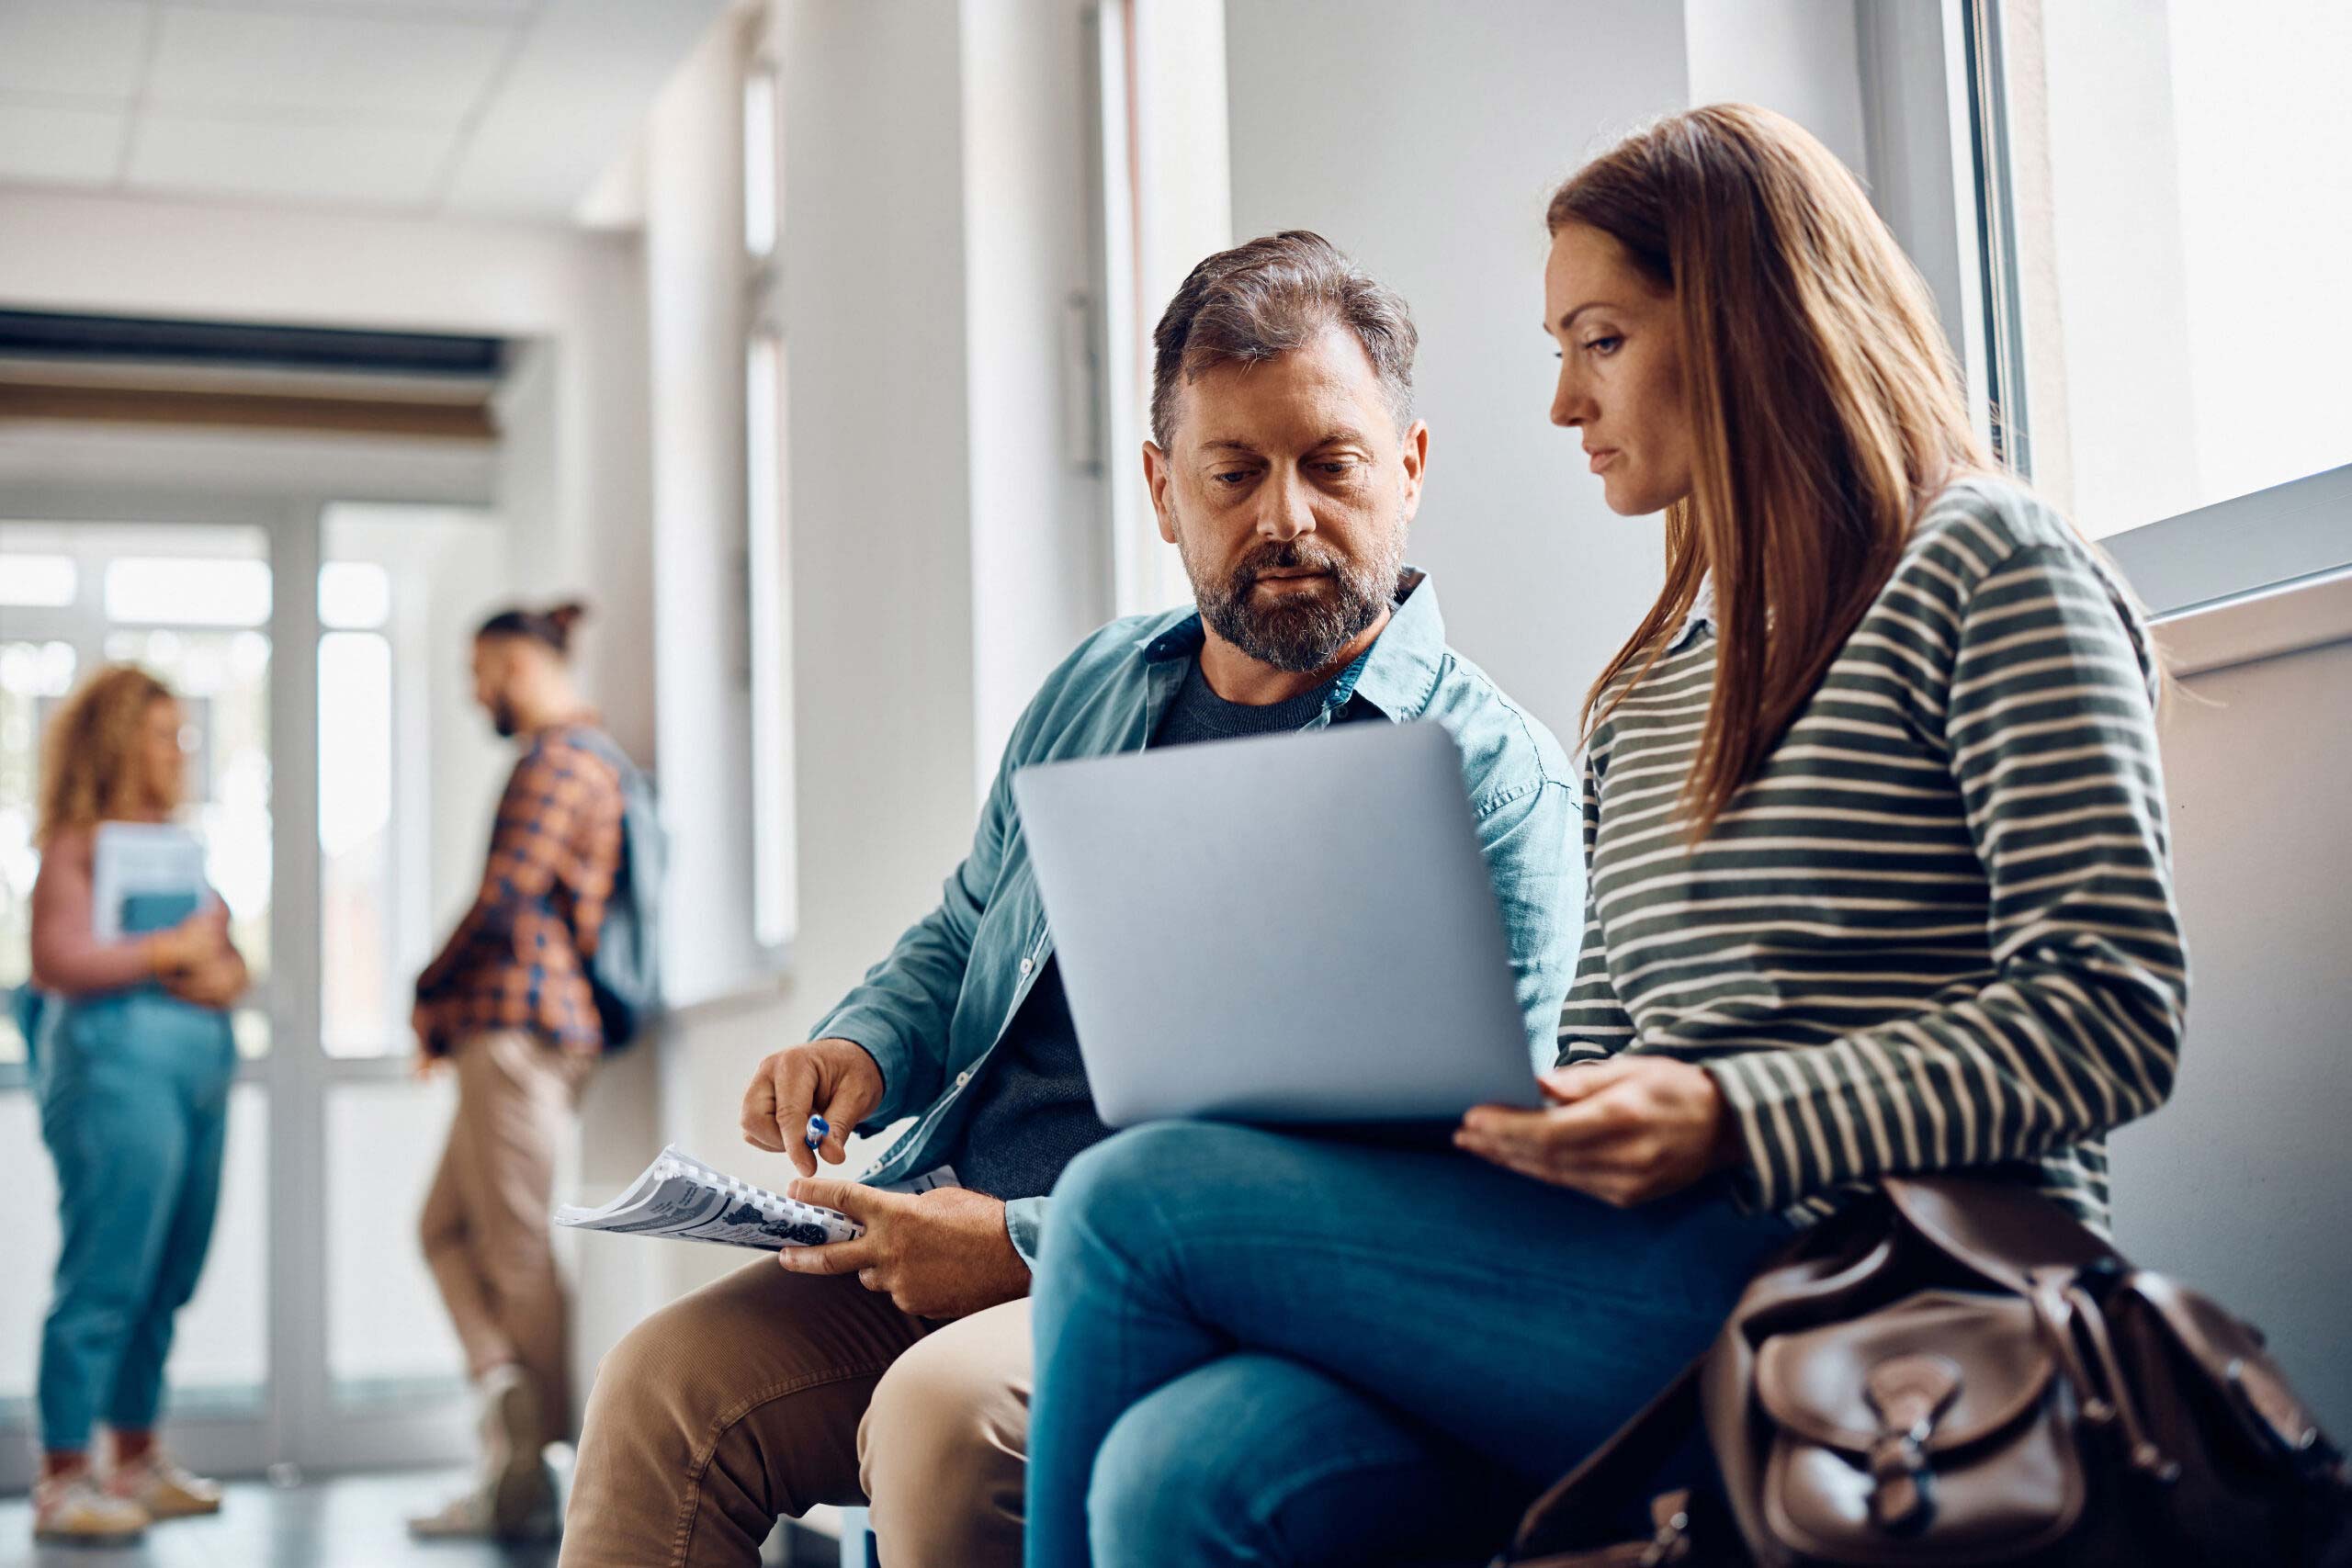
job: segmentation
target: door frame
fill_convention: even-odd
[[[172,1420],[174,1450],[199,1470],[254,1475],[285,1463],[317,1471],[448,1463],[469,1450],[472,1414],[462,1392],[356,1409],[336,1408],[328,1359],[327,1096],[336,1086],[401,1081],[410,1070],[405,1057],[332,1058],[322,1049],[322,858],[319,840],[318,650],[322,631],[316,593],[328,507],[355,496],[40,482],[0,489],[0,520],[43,524],[260,527],[266,536],[272,584],[268,688],[272,840],[271,968],[263,1002],[271,1021],[271,1049],[263,1060],[239,1062],[236,1081],[262,1085],[268,1100],[266,1280],[266,1374],[259,1415]],[[0,1494],[29,1488],[34,1455],[30,1427],[0,1422]],[[384,1222],[399,1246],[415,1246],[413,1217],[398,1200]],[[0,1064],[0,1093],[30,1091],[24,1067]],[[414,503],[449,505],[446,493]]]

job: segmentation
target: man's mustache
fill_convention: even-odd
[[[1262,547],[1238,564],[1232,576],[1236,586],[1244,589],[1254,585],[1258,578],[1268,571],[1312,570],[1337,575],[1342,564],[1340,558],[1320,550],[1302,547],[1296,539]]]

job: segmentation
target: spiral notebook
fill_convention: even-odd
[[[702,1241],[767,1250],[847,1241],[863,1235],[863,1227],[837,1211],[806,1204],[729,1177],[672,1145],[666,1147],[626,1191],[602,1207],[561,1206],[552,1215],[557,1224],[585,1230]]]

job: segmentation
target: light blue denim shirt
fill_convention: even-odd
[[[858,1131],[871,1134],[910,1114],[916,1118],[865,1179],[885,1184],[928,1171],[955,1143],[969,1107],[964,1091],[978,1077],[1052,951],[1052,938],[1012,795],[1012,775],[1032,763],[1140,750],[1157,728],[1206,635],[1196,612],[1176,611],[1115,621],[1091,636],[1049,676],[1016,726],[982,809],[970,852],[945,883],[940,905],[910,931],[808,1037],[851,1039],[873,1055],[885,1078],[885,1099]],[[1480,843],[1499,900],[1533,1061],[1548,1064],[1580,936],[1580,809],[1572,773],[1555,737],[1446,645],[1439,604],[1423,573],[1408,569],[1399,582],[1400,603],[1372,648],[1340,678],[1309,728],[1363,719],[1440,722],[1459,744]],[[1034,1264],[1047,1197],[1008,1202],[1007,1228],[1017,1251]]]

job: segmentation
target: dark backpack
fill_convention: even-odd
[[[569,732],[573,744],[614,766],[620,779],[624,803],[620,860],[588,969],[607,1053],[628,1045],[650,1027],[663,1009],[660,967],[660,900],[665,875],[668,843],[651,783],[608,735],[583,726]]]

